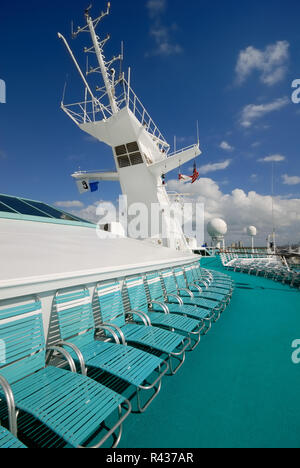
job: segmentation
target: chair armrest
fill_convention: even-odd
[[[80,365],[81,373],[81,374],[86,376],[87,374],[87,370],[85,365],[85,361],[82,353],[78,347],[72,343],[63,341],[60,341],[58,345],[59,347],[63,347],[63,349],[66,347],[70,348],[74,353],[75,353]]]
[[[153,305],[151,304],[155,304],[159,306],[160,306],[165,314],[169,314],[170,313],[167,304],[160,302],[161,301],[152,300],[150,304]]]
[[[49,356],[47,360],[47,362],[49,362],[51,355],[52,357],[53,352],[57,352],[63,356],[67,361],[69,365],[71,372],[75,373],[77,372],[76,369],[75,363],[72,357],[69,352],[66,351],[60,344],[64,342],[60,342],[59,345],[60,346],[53,346],[49,347],[46,349],[46,353],[50,351]]]
[[[183,301],[181,297],[175,294],[168,294],[167,297],[167,301],[169,297],[172,297],[176,299],[181,306],[184,305]]]
[[[181,292],[179,291],[183,291],[187,293],[188,293],[188,295],[192,298],[194,298],[194,294],[187,288],[179,288],[178,291]]]
[[[202,288],[198,285],[196,283],[192,283],[189,285],[193,287],[201,293],[203,292]]]
[[[9,384],[6,379],[2,376],[0,374],[0,386],[4,394],[5,399],[7,404],[9,423],[9,429],[12,434],[16,437],[17,437],[17,417],[16,413],[14,397],[13,392]]]
[[[121,328],[115,325],[115,324],[108,323],[104,323],[103,322],[102,327],[105,327],[111,332],[110,328],[111,329],[116,330],[120,337],[123,345],[127,345],[127,343],[124,334],[121,329]]]
[[[126,313],[126,317],[128,315],[136,315],[141,319],[145,326],[151,326],[151,322],[150,319],[146,313],[142,311],[138,310],[131,310],[130,312]]]
[[[109,331],[109,332],[113,337],[115,341],[116,344],[120,344],[120,342],[119,338],[115,332],[109,326],[105,325],[101,325],[96,327],[96,336],[98,330],[104,330]]]

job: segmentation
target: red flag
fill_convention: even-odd
[[[181,174],[179,174],[178,177],[179,181],[190,181],[192,177],[193,176],[188,176]]]
[[[193,174],[191,178],[192,178],[192,182],[191,182],[192,184],[197,181],[197,180],[199,177],[199,172],[198,172],[196,167],[196,163],[194,163],[194,170]]]
[[[191,181],[192,184],[197,181],[197,180],[199,177],[199,172],[198,172],[196,167],[196,163],[194,163],[194,168],[193,175],[189,176],[184,175],[180,173],[179,173],[178,177],[179,181]]]

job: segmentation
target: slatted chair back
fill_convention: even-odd
[[[163,270],[161,275],[164,282],[165,287],[167,294],[177,294],[177,284],[172,269],[165,269],[167,270]]]
[[[184,271],[183,268],[178,268],[178,267],[174,269],[174,274],[176,282],[177,282],[178,288],[187,288],[188,286],[184,275]]]
[[[165,294],[162,286],[160,274],[157,272],[153,273],[146,274],[146,278],[150,295],[151,299],[151,300],[155,300],[164,302],[165,300]]]
[[[136,277],[127,278],[125,282],[130,303],[131,310],[141,311],[147,313],[148,313],[148,300],[145,288],[143,276],[134,276]]]
[[[66,341],[79,335],[84,335],[84,338],[88,341],[94,337],[95,326],[94,321],[90,295],[87,288],[81,288],[83,289],[66,290],[58,291],[55,296],[54,303],[56,309],[59,325],[61,338]]]
[[[8,382],[11,385],[29,375],[45,367],[45,341],[42,316],[42,309],[40,299],[31,297],[12,301],[0,301],[0,336],[2,352],[2,356],[0,362],[0,373]]]
[[[200,266],[198,262],[194,264],[193,265],[193,269],[194,277],[196,280],[200,280],[203,279],[202,271]]]
[[[195,281],[194,270],[194,265],[190,265],[185,267],[185,272],[186,278],[188,283],[191,284]]]
[[[101,323],[111,323],[121,327],[125,324],[125,311],[123,301],[122,293],[123,285],[123,281],[113,280],[115,281],[111,281],[103,283],[99,283],[96,288],[96,293],[98,297],[100,307]]]

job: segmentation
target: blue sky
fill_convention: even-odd
[[[300,3],[296,0],[228,0],[183,2],[178,0],[112,0],[111,16],[103,22],[99,31],[103,38],[110,31],[112,39],[107,47],[107,57],[119,53],[121,39],[125,41],[125,66],[132,66],[132,86],[169,142],[177,135],[178,146],[187,146],[195,141],[197,119],[199,123],[202,154],[198,161],[201,178],[194,186],[194,198],[207,204],[207,216],[224,215],[232,227],[232,239],[238,238],[244,224],[256,224],[264,238],[269,224],[272,160],[275,166],[276,222],[283,241],[299,241],[300,183],[299,134],[300,106],[291,103],[292,81],[300,77]],[[82,98],[83,92],[72,64],[57,36],[58,31],[66,35],[82,65],[86,62],[82,50],[89,36],[70,41],[70,20],[77,26],[84,23],[83,12],[88,2],[79,0],[75,2],[65,0],[48,2],[33,0],[17,1],[1,5],[0,30],[0,78],[6,81],[8,102],[0,105],[0,192],[19,195],[48,202],[73,202],[84,216],[99,199],[115,201],[120,191],[118,183],[102,183],[99,192],[80,197],[70,174],[78,169],[109,169],[114,167],[110,149],[86,137],[59,108],[64,83],[68,75],[67,102]],[[178,187],[176,172],[168,175],[169,187],[189,192],[191,188]],[[96,0],[94,4],[94,14],[105,8],[105,1]]]

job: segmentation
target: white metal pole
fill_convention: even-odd
[[[99,43],[98,38],[95,32],[93,21],[91,17],[87,15],[87,22],[90,32],[96,55],[100,68],[105,86],[109,100],[112,112],[115,114],[118,112],[118,108],[115,99],[111,83],[109,78],[107,69],[104,60],[102,52]]]
[[[69,45],[64,36],[60,33],[58,33],[58,36],[64,43],[74,63],[84,83],[86,88],[91,96],[93,102],[97,100],[96,99],[93,94],[89,85],[74,55]]]

